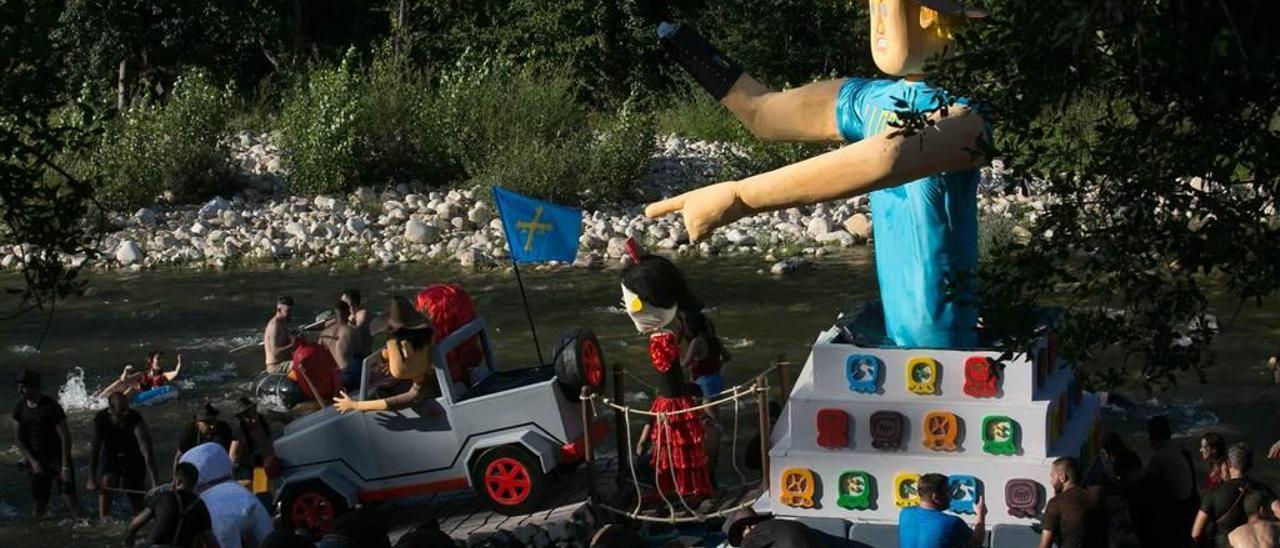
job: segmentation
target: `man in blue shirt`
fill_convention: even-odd
[[[972,529],[959,517],[945,513],[951,500],[947,476],[940,474],[926,474],[921,476],[917,484],[919,506],[904,508],[900,513],[898,529],[899,548],[955,548],[969,546],[982,546],[985,539],[985,525],[986,507],[983,497],[979,497],[975,506],[976,521]]]
[[[977,266],[977,170],[989,160],[976,152],[990,135],[979,109],[925,82],[924,66],[927,59],[944,56],[952,46],[952,30],[986,14],[955,0],[868,0],[872,56],[878,68],[894,79],[852,78],[817,82],[785,91],[774,91],[752,77],[690,29],[663,23],[658,30],[661,42],[675,60],[758,137],[764,140],[850,142],[847,146],[769,172],[707,186],[649,205],[645,212],[650,218],[680,211],[693,241],[724,225],[756,213],[870,194],[876,259],[887,336],[897,345],[908,347],[963,348],[976,346],[977,309],[971,281]]]

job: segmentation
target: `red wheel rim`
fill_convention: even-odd
[[[319,537],[328,533],[332,526],[336,516],[336,510],[330,502],[327,497],[313,492],[304,492],[293,500],[290,510],[291,521],[295,527],[300,526],[308,528],[315,536]]]
[[[527,499],[531,491],[531,480],[527,467],[520,461],[510,457],[503,457],[495,460],[487,466],[484,475],[484,482],[486,490],[491,500],[505,506],[518,505]]]
[[[593,387],[599,387],[603,382],[603,371],[602,360],[599,349],[596,343],[588,340],[583,343],[581,348],[583,364],[587,383]]]

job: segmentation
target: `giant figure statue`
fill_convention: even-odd
[[[984,119],[963,99],[954,99],[924,81],[924,61],[947,52],[953,27],[986,14],[954,0],[870,0],[871,52],[878,68],[897,79],[850,78],[819,82],[780,92],[769,90],[690,29],[663,23],[658,31],[665,50],[761,140],[847,141],[853,144],[773,171],[704,187],[649,205],[645,213],[652,218],[682,210],[690,238],[696,241],[716,228],[757,213],[870,194],[877,270],[887,335],[898,345],[920,347],[975,347],[977,307],[966,284],[953,283],[977,267],[976,191],[979,167],[987,161],[977,153],[979,141],[988,137]],[[902,133],[899,112],[922,114],[934,125]]]

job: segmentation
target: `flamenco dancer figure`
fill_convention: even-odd
[[[627,251],[631,262],[623,269],[621,284],[624,307],[639,332],[649,335],[649,355],[654,368],[660,373],[659,392],[655,397],[650,412],[667,414],[657,419],[648,434],[653,449],[651,463],[655,471],[657,488],[663,493],[677,492],[681,497],[710,497],[712,490],[704,446],[706,433],[698,412],[678,412],[694,407],[695,403],[688,391],[681,362],[681,350],[676,333],[666,328],[681,311],[695,311],[700,307],[690,293],[679,269],[665,258],[643,253],[632,239],[627,241]]]

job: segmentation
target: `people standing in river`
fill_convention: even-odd
[[[237,444],[235,453],[230,456],[237,469],[237,476],[247,480],[245,472],[251,473],[254,468],[261,467],[269,469],[274,466],[274,450],[269,426],[265,417],[258,412],[257,404],[245,396],[237,401],[236,417],[238,426],[238,437],[241,442]]]
[[[1265,504],[1274,512],[1280,512],[1280,502],[1273,491],[1266,485],[1249,477],[1252,467],[1253,453],[1251,447],[1243,443],[1235,443],[1227,450],[1229,477],[1205,497],[1195,518],[1190,537],[1198,541],[1210,537],[1214,538],[1214,545],[1220,548],[1230,547],[1229,536],[1232,531],[1248,521],[1248,515],[1243,505],[1244,498],[1252,492],[1264,496]]]
[[[1131,495],[1130,501],[1136,527],[1143,546],[1175,548],[1188,545],[1188,533],[1194,520],[1199,501],[1192,458],[1189,451],[1179,447],[1172,442],[1172,428],[1168,418],[1162,415],[1151,418],[1147,425],[1149,438],[1153,451],[1147,463],[1140,485]]]
[[[108,408],[96,412],[93,421],[93,434],[91,446],[89,475],[85,487],[86,492],[98,491],[99,519],[105,520],[111,513],[112,504],[118,489],[124,489],[134,514],[143,508],[143,490],[157,485],[157,474],[149,432],[145,421],[139,412],[129,407],[129,399],[125,394],[117,392],[108,396]]]
[[[347,288],[342,293],[339,299],[348,305],[350,312],[348,323],[355,329],[355,336],[354,352],[361,360],[372,352],[373,337],[370,322],[372,318],[367,309],[363,307],[361,294],[357,289]]]
[[[276,301],[275,313],[266,324],[263,337],[263,344],[265,359],[265,370],[272,374],[283,374],[287,372],[294,347],[289,331],[288,323],[291,317],[291,312],[294,302],[290,296],[279,296]]]
[[[358,356],[356,352],[357,339],[358,335],[355,328],[349,323],[350,310],[346,302],[339,300],[334,307],[334,315],[328,322],[319,336],[319,342],[327,348],[340,370],[344,389],[350,393],[356,392],[360,387],[362,369],[362,356]]]
[[[199,481],[199,472],[193,464],[184,462],[175,467],[172,489],[158,493],[146,508],[141,511],[131,520],[126,533],[125,546],[133,546],[139,532],[148,522],[155,521],[146,543],[150,546],[204,547],[217,546],[212,533],[211,519],[207,507],[194,490]]]
[[[1206,466],[1206,473],[1202,491],[1206,493],[1210,492],[1228,478],[1228,468],[1226,455],[1227,449],[1224,438],[1216,432],[1207,432],[1201,435],[1199,452]]]
[[[205,401],[191,423],[184,430],[180,436],[175,454],[175,460],[180,460],[183,454],[195,447],[202,444],[212,442],[222,446],[229,456],[238,453],[240,443],[235,432],[229,423],[218,418],[221,411],[209,401]]]
[[[686,347],[680,363],[688,375],[701,389],[703,397],[714,398],[725,388],[721,371],[723,364],[732,358],[718,336],[713,322],[702,311],[703,305],[695,301],[681,308],[677,317],[680,321],[679,334],[679,343]]]
[[[56,400],[41,393],[41,375],[37,372],[27,368],[17,379],[20,397],[11,416],[15,435],[15,443],[26,463],[31,485],[33,504],[33,515],[39,519],[47,514],[51,486],[55,485],[63,496],[70,514],[75,517],[79,517],[79,503],[75,488],[74,463],[71,456],[72,440],[63,408]]]

